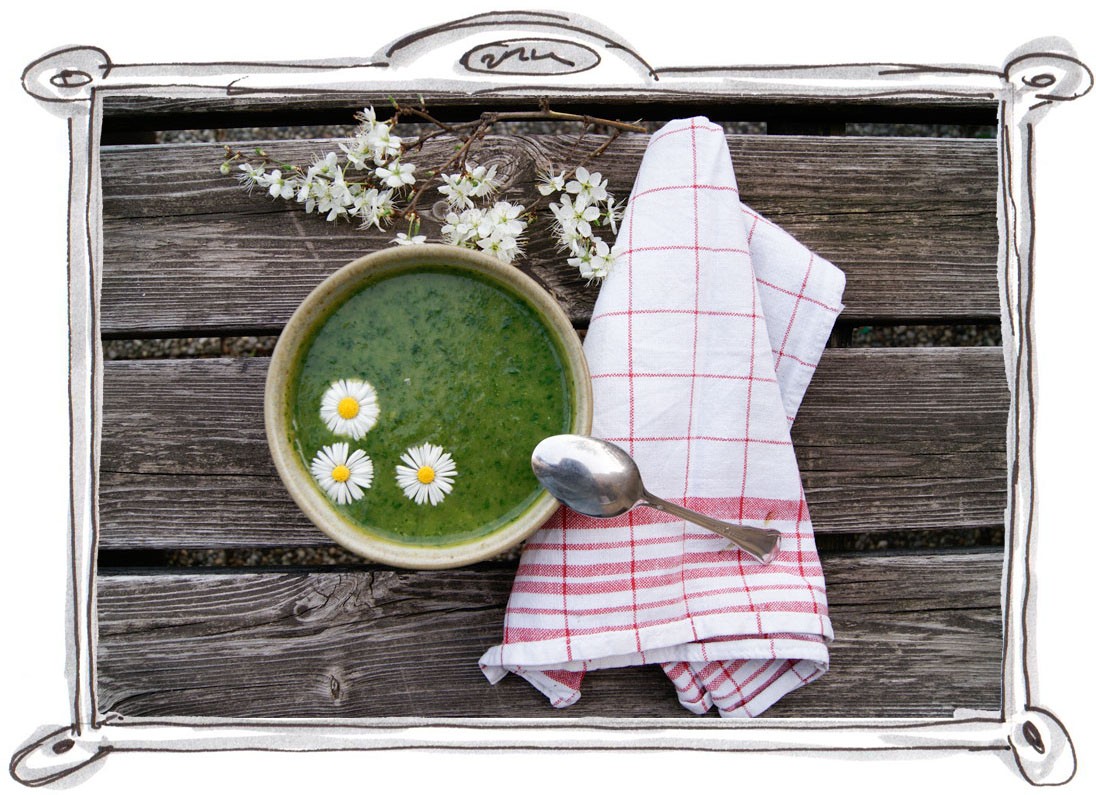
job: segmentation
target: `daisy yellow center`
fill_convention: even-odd
[[[421,466],[417,472],[417,478],[420,483],[429,484],[435,480],[435,470],[429,466]]]
[[[343,483],[349,480],[351,473],[349,469],[346,465],[341,464],[332,469],[331,478],[337,482]]]
[[[341,399],[337,406],[337,413],[344,419],[349,420],[354,418],[358,415],[360,408],[358,401],[352,397],[346,396]]]

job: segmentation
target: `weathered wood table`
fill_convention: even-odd
[[[282,487],[266,449],[262,413],[265,356],[105,361],[100,485],[99,708],[127,715],[382,715],[491,716],[553,714],[527,684],[511,677],[490,688],[474,662],[497,639],[515,564],[482,565],[448,572],[410,573],[361,564],[341,571],[185,570],[118,565],[138,550],[312,548],[330,543],[302,514]],[[743,199],[848,271],[846,326],[954,321],[997,323],[994,140],[730,136]],[[364,234],[349,224],[333,225],[256,193],[249,196],[217,171],[223,150],[217,144],[103,147],[104,263],[101,324],[104,337],[273,334],[314,285],[349,260],[388,244],[392,232]],[[826,352],[794,428],[794,439],[819,535],[918,533],[927,541],[954,531],[1002,527],[1005,505],[1005,424],[1009,399],[1000,347],[834,348]],[[863,715],[951,715],[955,708],[1000,709],[1000,537],[996,547],[830,554],[824,560],[836,627],[832,674],[777,704],[772,715]],[[674,715],[679,708],[673,688],[656,667],[648,678],[630,670],[591,673],[583,699],[564,715]],[[516,201],[532,202],[534,164],[556,161],[577,142],[571,135],[492,139],[484,149],[506,170]],[[533,235],[529,269],[551,287],[581,326],[596,292],[556,255],[551,240]],[[647,138],[630,134],[601,158],[600,169],[619,190],[629,185]],[[299,156],[329,143],[273,143],[267,149]],[[431,671],[430,676],[390,681],[401,670]],[[934,681],[933,688],[898,686],[909,681]]]
[[[1008,372],[1022,373],[1025,211],[1022,198],[999,225],[998,200],[1019,188],[1010,146],[1026,147],[1035,100],[1023,92],[1027,75],[1081,66],[1039,55],[1031,69],[961,75],[869,66],[835,74],[841,87],[827,91],[789,86],[787,73],[756,76],[764,85],[743,90],[736,70],[653,70],[599,31],[555,31],[600,58],[621,60],[639,76],[628,88],[569,85],[562,76],[484,77],[466,60],[468,85],[390,83],[382,67],[342,89],[338,70],[317,75],[288,67],[248,73],[224,91],[230,67],[197,67],[170,82],[119,65],[92,77],[99,94],[82,95],[100,126],[101,257],[92,245],[76,281],[77,525],[85,517],[91,528],[76,527],[93,588],[86,598],[90,647],[73,651],[87,678],[76,695],[75,734],[92,735],[182,718],[196,725],[237,727],[246,737],[257,719],[313,719],[340,736],[334,747],[430,744],[430,734],[403,740],[391,727],[482,726],[480,718],[504,718],[505,743],[521,744],[522,720],[549,731],[528,742],[568,745],[552,722],[646,719],[665,730],[657,742],[640,733],[627,742],[690,746],[688,728],[718,731],[718,719],[685,717],[659,668],[601,671],[590,674],[580,703],[556,712],[526,682],[511,676],[492,688],[478,670],[476,659],[498,640],[516,560],[501,560],[444,572],[402,571],[342,557],[324,564],[320,553],[331,544],[296,508],[279,482],[263,437],[262,391],[270,350],[221,355],[239,348],[241,338],[275,336],[299,302],[322,279],[351,259],[388,245],[392,235],[327,223],[287,203],[244,192],[217,169],[238,128],[344,124],[348,135],[355,111],[421,95],[431,113],[450,120],[487,111],[536,109],[543,96],[554,110],[652,122],[700,113],[725,124],[742,198],[847,273],[846,306],[792,431],[822,553],[836,637],[830,672],[814,684],[785,697],[765,719],[855,719],[848,725],[930,727],[906,741],[1003,749],[1016,713],[1001,577],[1009,572],[1005,538],[1025,555],[1024,503],[1009,484],[1024,483],[1023,449],[1008,444],[1024,427],[1023,389],[1009,391]],[[602,132],[545,122],[534,130],[504,126],[482,145],[480,160],[499,165],[505,198],[527,204],[535,197],[533,174],[606,140]],[[597,291],[564,264],[545,231],[533,231],[522,266],[559,299],[580,330],[588,320]],[[540,24],[499,14],[459,31],[423,32],[377,56],[393,69],[458,43],[461,53],[491,42],[505,26]],[[626,197],[648,137],[630,133],[619,138],[595,164],[619,197]],[[201,338],[210,356],[127,358],[131,340]],[[333,140],[276,141],[266,147],[289,161],[334,147]],[[211,143],[163,143],[159,130],[217,128]],[[1012,290],[1002,350],[999,263]],[[452,143],[441,138],[415,160],[440,165]],[[55,57],[87,61],[106,56],[83,50]],[[1021,240],[1017,255],[1007,253],[1002,236]],[[380,718],[389,733],[379,740],[369,729]],[[298,733],[273,746],[307,745]],[[469,744],[504,743],[481,732]],[[437,217],[426,214],[423,231],[435,233]]]

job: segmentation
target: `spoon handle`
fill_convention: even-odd
[[[642,499],[649,506],[665,512],[714,532],[729,540],[747,554],[764,564],[768,564],[776,555],[779,549],[780,534],[777,530],[746,527],[730,524],[663,500],[645,491]]]

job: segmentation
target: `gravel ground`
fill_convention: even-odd
[[[1000,324],[992,325],[967,325],[945,326],[914,325],[868,326],[854,328],[847,343],[848,347],[923,347],[996,346],[1002,343]]]
[[[349,137],[353,135],[354,124],[265,128],[237,128],[176,130],[159,132],[157,139],[159,143],[201,143],[258,140],[283,140]],[[844,126],[844,134],[855,136],[966,138],[994,138],[997,128],[985,125],[895,124],[849,123]],[[567,131],[577,133],[581,131],[583,125],[575,123],[538,122],[498,123],[495,128],[498,133],[508,132],[529,134]],[[764,121],[721,122],[728,134],[767,134],[768,126]],[[426,125],[400,123],[401,134],[412,136],[426,129]],[[661,126],[662,122],[640,122],[651,132]]]
[[[362,564],[362,558],[337,546],[324,547],[223,550],[215,549],[182,550],[166,553],[158,563],[169,566],[197,567],[328,566],[353,566]],[[942,548],[969,548],[1004,545],[1004,528],[959,529],[951,531],[923,531],[889,532],[885,534],[823,534],[816,537],[817,548],[824,553],[834,553]],[[497,561],[516,561],[520,554],[520,547],[493,559]]]
[[[277,337],[247,337],[123,340],[104,341],[104,358],[115,359],[269,356]],[[314,548],[281,548],[258,550],[185,550],[168,553],[162,563],[173,566],[209,566],[220,567],[358,565],[362,559],[335,546]],[[842,344],[860,347],[1001,345],[999,325],[926,326],[897,325],[852,328]],[[818,536],[819,548],[829,552],[924,548],[936,546],[962,547],[1003,544],[1003,533],[1000,528],[957,530],[950,533],[920,532]],[[178,130],[159,133],[158,140],[163,143],[203,143],[226,141],[350,137],[353,133],[353,125],[270,128]],[[845,135],[993,138],[997,131],[990,126],[846,124]],[[730,132],[741,134],[764,134],[767,130],[764,122],[730,122],[723,125]],[[535,122],[515,125],[522,132],[535,132],[548,128]],[[655,129],[660,123],[652,123],[646,126]],[[518,553],[514,552],[504,557],[513,558]],[[558,132],[558,124],[550,127]]]
[[[248,336],[244,337],[211,337],[193,338],[104,340],[104,358],[108,360],[125,359],[267,356],[271,355],[277,340],[277,336]]]

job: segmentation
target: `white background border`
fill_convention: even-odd
[[[6,760],[41,724],[67,722],[69,711],[64,675],[67,465],[67,378],[65,252],[67,177],[65,125],[24,94],[18,80],[24,67],[50,49],[76,44],[100,46],[118,63],[364,57],[404,33],[474,13],[517,8],[518,2],[315,3],[182,1],[176,4],[24,2],[6,10],[0,88],[4,92],[2,217],[6,247],[0,303],[6,365],[0,393],[4,513],[0,528],[4,624],[0,750]],[[1038,617],[1033,639],[1039,652],[1034,700],[1060,717],[1077,746],[1079,770],[1068,790],[1093,791],[1094,701],[1084,667],[1093,620],[1084,585],[1096,553],[1096,523],[1086,506],[1096,436],[1089,408],[1092,362],[1087,348],[1096,266],[1087,233],[1096,219],[1095,94],[1052,110],[1036,129],[1036,244],[1035,311],[1038,399],[1036,465],[1040,517],[1035,557]],[[1031,791],[1028,785],[995,753],[855,756],[681,752],[391,752],[302,754],[117,754],[77,788],[79,792],[310,792],[322,789],[458,792],[479,790],[564,795],[612,786],[614,791],[747,789],[902,793],[985,785],[999,793]],[[1013,48],[1040,35],[1065,35],[1088,66],[1096,66],[1096,31],[1080,2],[1031,4],[926,0],[913,4],[847,2],[734,4],[679,0],[639,9],[635,0],[547,1],[530,9],[577,12],[609,27],[654,66],[862,62],[892,61],[1000,66]],[[3,792],[28,790],[4,777]]]

